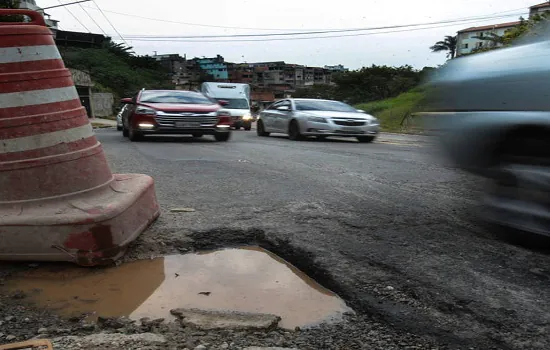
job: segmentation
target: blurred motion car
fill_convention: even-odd
[[[550,41],[527,41],[511,47],[457,58],[442,67],[427,85],[428,96],[425,110],[422,114],[432,129],[439,129],[441,145],[445,155],[459,168],[489,180],[482,199],[483,207],[483,218],[502,227],[511,228],[516,235],[550,237],[550,63]]]
[[[300,140],[306,137],[313,136],[322,139],[330,136],[339,137],[354,137],[360,142],[368,143],[373,141],[380,132],[380,123],[375,117],[342,102],[332,100],[312,99],[284,99],[276,102],[260,113],[257,123],[257,136],[268,136],[272,133],[280,133],[287,134],[291,140]]]
[[[197,138],[206,135],[213,135],[216,141],[228,141],[231,135],[231,114],[223,109],[220,105],[198,92],[175,90],[144,90],[139,91],[133,98],[125,98],[121,102],[129,106],[122,115],[123,129],[123,136],[128,138],[132,141],[142,141],[146,135],[163,134],[187,134]]]

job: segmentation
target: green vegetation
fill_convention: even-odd
[[[310,88],[298,89],[293,95],[293,97],[300,98],[319,98],[339,100],[352,104],[381,100],[397,96],[417,86],[433,68],[427,67],[420,71],[414,69],[410,66],[394,67],[373,65],[370,67],[365,67],[358,70],[342,73],[334,74],[332,78],[332,85],[315,85]]]
[[[429,48],[434,52],[439,52],[446,51],[447,53],[447,58],[451,59],[455,58],[455,57],[457,50],[457,36],[445,36],[444,40],[436,42],[433,46]]]
[[[407,118],[410,114],[419,110],[422,104],[425,94],[424,90],[419,87],[392,98],[366,103],[362,103],[355,105],[356,108],[363,110],[376,117],[381,121],[381,126],[384,131],[395,132],[404,132],[408,131],[407,122]]]
[[[109,41],[103,48],[91,48],[59,47],[67,68],[68,67],[88,72],[91,76],[96,86],[94,90],[102,92],[113,92],[116,98],[129,97],[133,96],[136,92],[143,88],[148,88],[169,89],[173,88],[169,78],[168,72],[154,59],[148,56],[138,56],[133,53],[130,48]]]

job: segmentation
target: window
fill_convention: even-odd
[[[199,93],[187,91],[146,91],[142,93],[140,98],[140,102],[145,103],[164,103],[187,104],[212,104],[214,103],[203,95]]]
[[[483,42],[478,42],[477,44],[476,42],[476,47],[479,48],[483,47]]]
[[[276,102],[271,105],[266,109],[270,110],[275,110],[276,108],[281,106],[285,101],[279,101],[277,102]]]
[[[357,113],[356,109],[342,102],[337,101],[321,100],[295,100],[296,108],[299,111],[323,111],[340,112],[344,112]]]
[[[464,43],[466,44],[463,44],[463,49],[468,49],[469,48],[469,44],[468,43]]]

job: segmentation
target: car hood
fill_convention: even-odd
[[[299,113],[303,114],[303,115],[320,117],[329,118],[336,118],[357,119],[372,119],[373,117],[369,115],[364,113],[354,112],[342,112],[322,111],[300,111]]]
[[[232,116],[243,116],[247,114],[250,114],[250,110],[246,109],[231,109],[223,108],[224,111],[228,111],[231,115]]]
[[[171,103],[167,104],[159,103],[139,103],[140,105],[152,108],[159,111],[168,112],[203,112],[205,113],[218,111],[221,107],[216,104],[207,105],[201,104],[177,104]]]

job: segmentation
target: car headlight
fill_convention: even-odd
[[[137,108],[135,113],[137,114],[150,115],[154,115],[156,114],[156,110],[146,107],[140,106],[138,107]]]
[[[380,125],[380,123],[378,119],[373,117],[370,121],[370,124],[373,125]]]
[[[323,123],[327,123],[327,120],[325,118],[319,117],[308,117],[307,120],[313,122]]]
[[[249,114],[246,114],[241,118],[246,121],[248,120],[251,120],[252,118],[253,117]]]

